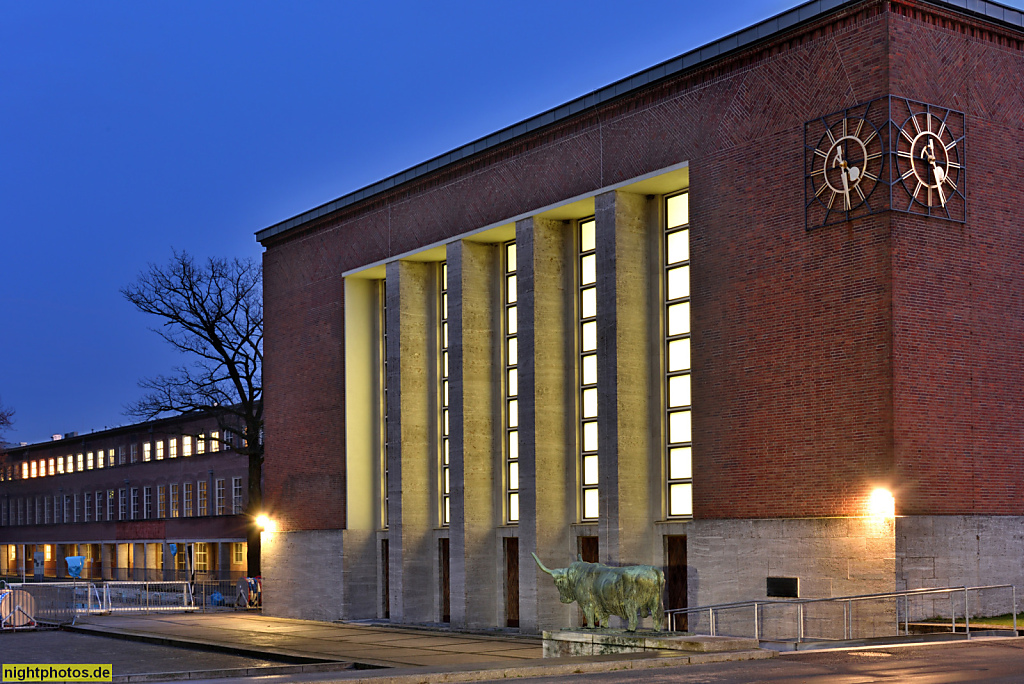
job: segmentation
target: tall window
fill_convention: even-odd
[[[440,392],[440,471],[439,475],[440,491],[440,508],[441,526],[450,525],[450,455],[449,432],[449,352],[448,299],[448,271],[446,262],[441,262],[440,302],[440,327],[439,336],[440,358],[439,362]]]
[[[506,439],[505,460],[506,519],[510,524],[519,522],[518,401],[517,294],[517,266],[515,241],[504,244],[503,264],[504,278],[502,290],[504,310],[504,349],[505,381],[504,385],[505,401],[505,435]]]
[[[152,519],[152,488],[148,486],[144,488],[143,495],[144,499],[143,506],[143,517],[146,519]]]
[[[179,498],[179,484],[169,484],[170,494],[170,518],[178,518],[180,513]]]
[[[220,433],[217,431],[211,431],[210,436],[210,443],[209,448],[210,452],[217,452],[221,450]]]
[[[104,499],[104,494],[103,490],[97,490],[95,493],[95,517],[96,521],[101,521],[103,518],[104,504],[103,497]]]
[[[80,453],[76,455],[77,471],[81,473],[84,469],[84,454]]]
[[[119,508],[118,515],[119,515],[118,519],[124,521],[127,517],[127,493],[126,488],[121,488],[118,490]]]
[[[664,388],[666,411],[666,489],[667,512],[669,517],[692,516],[692,430],[690,296],[690,270],[688,212],[688,193],[682,193],[666,198],[665,262],[664,267],[666,371]]]
[[[149,462],[151,459],[151,445],[148,441],[143,444],[143,459],[142,457],[143,462]]]
[[[93,503],[92,498],[92,494],[89,492],[84,492],[84,522],[90,522],[92,518],[92,507]]]
[[[207,543],[197,542],[194,547],[194,554],[195,568],[196,572],[207,572],[209,568]]]
[[[204,479],[197,482],[197,483],[198,516],[208,516],[208,483]]]
[[[184,512],[183,517],[193,517],[193,504],[194,500],[193,489],[193,485],[190,481],[183,484],[184,494]]]
[[[206,447],[206,438],[204,434],[197,435],[196,454],[204,454]]]
[[[178,440],[175,438],[171,438],[168,442],[168,454],[169,458],[177,458],[178,454]]]
[[[135,520],[139,519],[139,491],[137,487],[135,488],[131,488],[131,519]]]
[[[87,452],[86,457],[86,468],[91,471],[94,467],[94,452]]]
[[[74,511],[74,515],[73,519],[75,523],[81,522],[81,515],[80,496],[77,492],[73,496]]]
[[[225,479],[217,479],[215,482],[215,489],[216,515],[224,515],[226,511],[225,496]]]
[[[185,457],[190,457],[192,454],[192,437],[187,435],[182,437],[182,455]]]
[[[115,505],[116,499],[115,490],[111,489],[106,492],[107,506],[107,521],[115,521]]]
[[[583,520],[596,520],[599,514],[598,475],[598,425],[597,421],[598,405],[597,372],[596,265],[595,221],[592,217],[579,223],[579,268],[578,339],[580,359],[579,391],[580,409],[580,454],[581,516]]]
[[[163,460],[165,455],[165,448],[163,440],[158,440],[155,444],[155,456],[156,460]]]
[[[232,514],[238,514],[242,513],[243,507],[242,477],[234,477],[232,480],[233,500],[232,507]]]
[[[380,443],[382,447],[380,454],[381,522],[383,528],[387,529],[389,524],[388,473],[388,406],[387,383],[388,370],[387,353],[388,345],[387,324],[386,287],[385,280],[380,280],[378,294],[380,303],[380,338],[378,350],[381,361],[379,365],[381,374],[379,385],[381,389],[380,398],[380,414],[382,418],[380,426],[381,434]]]
[[[161,519],[166,518],[166,485],[158,485],[157,490],[157,517]]]

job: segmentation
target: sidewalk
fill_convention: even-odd
[[[395,668],[464,665],[476,663],[511,664],[542,658],[542,643],[540,638],[470,635],[396,627],[381,627],[274,618],[250,613],[175,613],[162,614],[92,616],[78,622],[71,630],[85,633],[139,640],[155,643],[222,650],[241,655],[266,656],[293,663],[349,662],[370,666]]]
[[[200,666],[187,672],[171,672],[114,676],[116,684],[213,679],[225,677],[247,678],[274,675],[333,680],[373,680],[374,684],[429,684],[648,669],[707,663],[774,658],[778,653],[759,649],[710,653],[683,653],[677,655],[630,653],[612,655],[542,658],[542,639],[530,636],[465,634],[429,629],[309,621],[267,617],[253,613],[189,613],[92,616],[67,629],[82,633],[187,648],[219,651],[252,658],[265,658],[293,664],[204,671]]]

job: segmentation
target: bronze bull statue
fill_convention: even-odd
[[[665,581],[663,572],[656,567],[644,565],[613,567],[598,563],[584,562],[581,557],[566,568],[552,570],[545,567],[534,552],[533,557],[542,570],[553,577],[562,603],[577,602],[584,613],[588,627],[592,628],[612,615],[617,615],[628,622],[628,631],[636,631],[638,619],[649,615],[653,616],[655,630],[661,631],[664,621],[662,595]]]

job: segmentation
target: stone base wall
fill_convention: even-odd
[[[1013,584],[1024,590],[1024,516],[907,516],[896,519],[896,589],[914,589],[940,587]],[[972,615],[995,615],[1009,612],[1013,594],[1009,589],[993,589],[968,593],[968,606]],[[950,617],[950,598],[944,596],[936,599],[913,599],[910,606],[911,619],[934,617]],[[953,597],[953,607],[962,620],[964,598],[962,594]]]
[[[268,616],[330,621],[344,618],[343,535],[343,530],[276,532],[271,535],[264,534],[262,546],[261,567],[263,574],[263,611]]]
[[[823,598],[848,595],[890,592],[895,589],[895,535],[893,519],[856,518],[810,518],[802,519],[694,520],[688,527],[688,599],[690,607],[734,602],[767,599],[767,577],[798,578],[800,598]],[[845,608],[841,604],[825,603],[805,605],[804,630],[806,635],[842,639]],[[886,635],[895,628],[894,603],[874,602],[854,606],[857,638]],[[764,606],[758,616],[762,638],[795,638],[798,621],[796,605]],[[716,613],[716,629],[719,634],[753,636],[753,608],[747,607]],[[692,614],[687,630],[694,633],[708,633],[708,614]]]

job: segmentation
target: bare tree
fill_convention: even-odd
[[[14,410],[6,407],[0,401],[0,438],[2,438],[5,432],[13,426],[13,422]]]
[[[13,426],[13,422],[14,410],[4,406],[0,401],[0,469],[6,467],[7,463],[7,450],[5,446],[4,437],[5,432]]]
[[[162,375],[140,381],[139,385],[149,393],[125,408],[128,415],[152,419],[164,414],[197,411],[211,412],[216,415],[225,439],[241,425],[243,442],[233,448],[248,457],[247,552],[248,575],[260,575],[260,534],[254,520],[262,508],[263,415],[262,410],[263,314],[262,303],[262,267],[254,260],[210,258],[200,265],[186,252],[174,251],[170,262],[163,266],[150,265],[133,284],[121,289],[122,295],[140,310],[163,319],[161,325],[153,330],[175,348],[191,358],[191,363],[175,368],[171,376]]]

